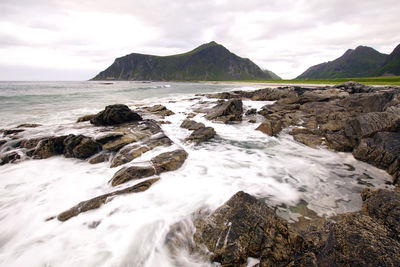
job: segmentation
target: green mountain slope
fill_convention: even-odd
[[[295,79],[327,79],[336,78],[359,77],[367,77],[378,71],[388,56],[379,52],[372,48],[364,46],[358,46],[355,50],[351,49],[347,50],[342,56],[332,61],[312,66]]]
[[[377,77],[382,75],[386,76],[391,75],[400,75],[400,43],[387,58],[383,65],[376,73]]]
[[[215,42],[212,42],[202,45],[193,50],[186,53],[168,56],[159,56],[139,54],[134,53],[123,57],[117,58],[113,64],[93,78],[92,80],[151,80],[155,81],[170,80],[182,81],[189,80],[245,80],[268,79],[274,79],[271,74],[262,70],[254,63],[248,59],[242,58],[232,53],[224,47]]]

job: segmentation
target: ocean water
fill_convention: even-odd
[[[0,82],[0,128],[11,128],[23,123],[38,123],[43,125],[23,132],[26,137],[54,134],[81,133],[95,136],[94,127],[87,123],[74,123],[79,116],[98,112],[108,104],[125,103],[132,109],[146,105],[163,104],[176,114],[165,118],[171,123],[162,125],[163,131],[176,143],[171,147],[159,147],[128,164],[140,164],[163,152],[170,151],[177,147],[185,149],[189,155],[183,166],[176,171],[160,174],[161,180],[145,192],[120,196],[98,209],[83,213],[65,222],[46,219],[74,206],[79,202],[115,190],[107,183],[119,168],[109,168],[109,163],[92,164],[76,159],[67,159],[61,156],[42,160],[27,160],[19,163],[0,166],[0,266],[210,266],[215,265],[193,257],[187,251],[181,250],[172,254],[165,241],[171,226],[178,222],[187,222],[189,226],[193,214],[200,210],[214,210],[237,192],[241,190],[258,197],[277,210],[279,215],[290,221],[296,221],[299,216],[329,216],[346,212],[359,210],[361,206],[360,192],[365,185],[383,188],[391,178],[386,172],[354,159],[350,153],[337,153],[324,148],[314,149],[295,142],[286,129],[277,137],[269,137],[254,129],[262,122],[262,117],[257,117],[257,123],[251,124],[245,116],[242,123],[228,125],[207,121],[201,113],[192,119],[215,128],[218,137],[199,146],[194,146],[183,141],[191,132],[178,127],[188,114],[200,107],[213,105],[214,100],[195,96],[195,94],[235,90],[246,90],[259,89],[261,85],[218,84],[214,83],[67,82]],[[272,102],[244,101],[244,109],[259,108]],[[134,181],[120,188],[138,183]]]

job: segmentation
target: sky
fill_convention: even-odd
[[[332,60],[342,55],[348,49],[363,45],[372,47],[380,52],[389,54],[400,42],[400,0],[275,0],[115,0],[0,0],[0,80],[88,80],[113,63],[115,58],[132,53],[140,53],[158,55],[169,55],[189,51],[204,43],[215,41],[239,56],[250,59],[262,68],[271,70],[283,78],[292,80],[313,65]]]

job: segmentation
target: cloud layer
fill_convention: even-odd
[[[203,43],[215,40],[240,56],[249,58],[263,68],[270,69],[284,78],[293,78],[305,71],[309,66],[337,58],[348,49],[363,45],[370,46],[384,53],[390,53],[400,41],[400,21],[397,16],[400,12],[400,2],[396,0],[356,0],[352,1],[336,0],[286,0],[276,1],[254,0],[243,1],[231,0],[205,0],[199,1],[177,0],[173,1],[159,0],[136,1],[124,0],[71,0],[67,1],[45,0],[19,0],[17,1],[1,1],[0,6],[0,71],[0,80],[22,80],[26,79],[45,80],[82,80],[89,79],[112,63],[115,58],[133,52],[166,55],[188,51]]]

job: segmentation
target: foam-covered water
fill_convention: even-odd
[[[313,212],[302,215],[327,216],[360,209],[361,201],[359,195],[365,183],[384,188],[384,182],[391,179],[385,172],[355,159],[348,153],[338,153],[323,149],[313,149],[293,141],[292,137],[284,132],[277,137],[269,137],[255,130],[259,123],[252,124],[245,119],[242,123],[230,125],[213,123],[198,115],[193,119],[215,128],[218,136],[212,141],[196,147],[183,141],[191,132],[178,127],[188,114],[198,107],[200,102],[210,102],[210,106],[214,100],[198,97],[193,94],[238,89],[240,86],[196,83],[151,83],[117,82],[106,84],[95,82],[71,83],[0,83],[0,104],[1,128],[11,127],[23,123],[40,123],[44,126],[28,130],[25,135],[80,133],[96,135],[96,128],[87,123],[75,124],[76,117],[99,111],[109,104],[120,103],[128,104],[133,110],[138,105],[163,104],[176,113],[166,118],[172,124],[163,124],[163,130],[178,146],[184,148],[190,156],[179,170],[160,174],[161,180],[145,192],[119,196],[98,209],[87,212],[62,223],[57,220],[45,220],[82,201],[112,191],[108,181],[119,168],[110,169],[108,163],[92,165],[80,160],[55,157],[43,160],[31,160],[0,166],[0,266],[177,266],[207,266],[211,265],[194,258],[185,251],[180,251],[173,257],[165,245],[165,238],[172,224],[191,219],[191,214],[201,209],[215,209],[241,189],[262,199],[275,208],[282,217],[295,221],[305,206]],[[166,151],[171,151],[173,147],[159,147],[134,160],[131,164],[138,164]],[[260,108],[270,102],[244,101],[245,109]],[[262,122],[262,117],[257,117],[258,122]],[[138,183],[133,181],[126,185]]]

